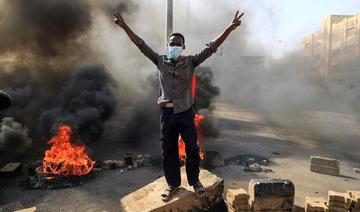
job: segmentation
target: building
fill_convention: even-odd
[[[308,36],[303,39],[305,60],[311,65],[312,75],[324,81],[335,79],[341,74],[342,69],[346,63],[360,58],[360,12],[355,15],[331,15],[325,18],[323,21],[320,32],[316,32]]]

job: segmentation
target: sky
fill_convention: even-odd
[[[174,0],[174,5],[180,6],[174,12],[175,27],[182,25],[190,20],[178,20],[180,16],[184,15],[197,18],[197,25],[208,27],[208,22],[211,22],[210,26],[215,31],[221,28],[221,24],[228,24],[226,23],[218,23],[214,18],[219,18],[230,21],[234,14],[231,14],[231,7],[234,7],[234,13],[238,9],[245,12],[242,27],[246,27],[246,33],[249,33],[249,37],[253,44],[259,44],[266,49],[268,54],[275,58],[280,58],[294,50],[302,48],[302,41],[303,37],[319,30],[324,17],[334,14],[341,15],[353,15],[360,12],[360,0],[220,0],[194,0],[178,1]],[[160,7],[165,7],[165,0],[158,1]],[[198,16],[206,14],[208,16],[204,18]]]
[[[259,42],[267,49],[272,49],[272,56],[276,58],[284,56],[284,49],[286,54],[295,49],[302,48],[302,38],[307,35],[320,30],[322,19],[330,14],[349,15],[360,13],[360,0],[276,0],[234,0],[235,3],[251,12],[251,19],[247,19],[247,26],[252,35],[253,39]],[[280,40],[284,42],[279,42]]]

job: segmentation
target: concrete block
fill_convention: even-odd
[[[183,166],[181,172],[182,182],[181,187],[170,201],[164,203],[161,199],[161,195],[167,185],[165,177],[162,177],[136,191],[122,198],[120,202],[122,211],[127,212],[151,212],[188,211],[203,210],[207,208],[211,208],[222,202],[223,204],[223,199],[222,195],[224,189],[223,180],[215,175],[206,170],[202,169],[201,168],[199,177],[206,190],[204,197],[198,199],[192,190],[194,189],[187,184],[185,169]]]
[[[247,191],[242,188],[238,188],[240,189],[228,189],[226,193],[226,198],[227,202],[233,206],[242,205],[248,205],[249,197]]]
[[[317,165],[326,166],[334,168],[340,169],[340,164],[339,160],[331,158],[324,157],[318,156],[311,156],[311,164]]]
[[[280,210],[286,210],[291,211],[291,210],[293,207],[294,202],[294,198],[292,197],[287,197],[269,196],[262,196],[258,197],[254,197],[256,198],[252,201],[250,201],[250,207],[255,211],[261,211]]]
[[[336,176],[339,175],[340,171],[340,169],[336,168],[334,168],[327,166],[318,165],[312,164],[310,168],[311,171],[314,172],[323,174],[332,175]]]
[[[328,204],[329,206],[343,207],[348,209],[349,208],[350,208],[352,200],[349,193],[348,192],[344,192],[346,193],[331,191],[332,190],[328,191]],[[343,206],[341,205],[341,201],[344,205]]]
[[[265,196],[269,196],[290,197],[294,197],[295,191],[294,185],[293,184],[290,180],[278,179],[252,179],[249,184],[249,189],[248,189],[250,197],[250,200],[252,200],[256,197]]]

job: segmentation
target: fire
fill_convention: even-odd
[[[201,160],[204,160],[205,156],[205,154],[203,146],[203,137],[200,126],[201,123],[204,119],[204,117],[205,116],[196,114],[194,120],[197,133],[197,142],[200,148],[200,150],[199,155]],[[184,140],[180,137],[178,143],[179,153],[179,157],[181,161],[185,161],[186,157],[185,144]]]
[[[93,169],[95,162],[91,160],[85,152],[85,146],[76,146],[71,143],[71,135],[72,131],[70,126],[63,124],[61,124],[58,129],[57,134],[50,139],[47,143],[52,145],[50,149],[45,151],[45,156],[42,163],[42,167],[44,172],[59,175],[84,175],[88,173]]]

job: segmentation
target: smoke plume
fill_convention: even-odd
[[[17,122],[11,117],[6,117],[1,120],[0,134],[0,151],[4,151],[8,154],[22,154],[27,150],[30,148],[32,141],[28,134],[29,130],[21,124]]]

